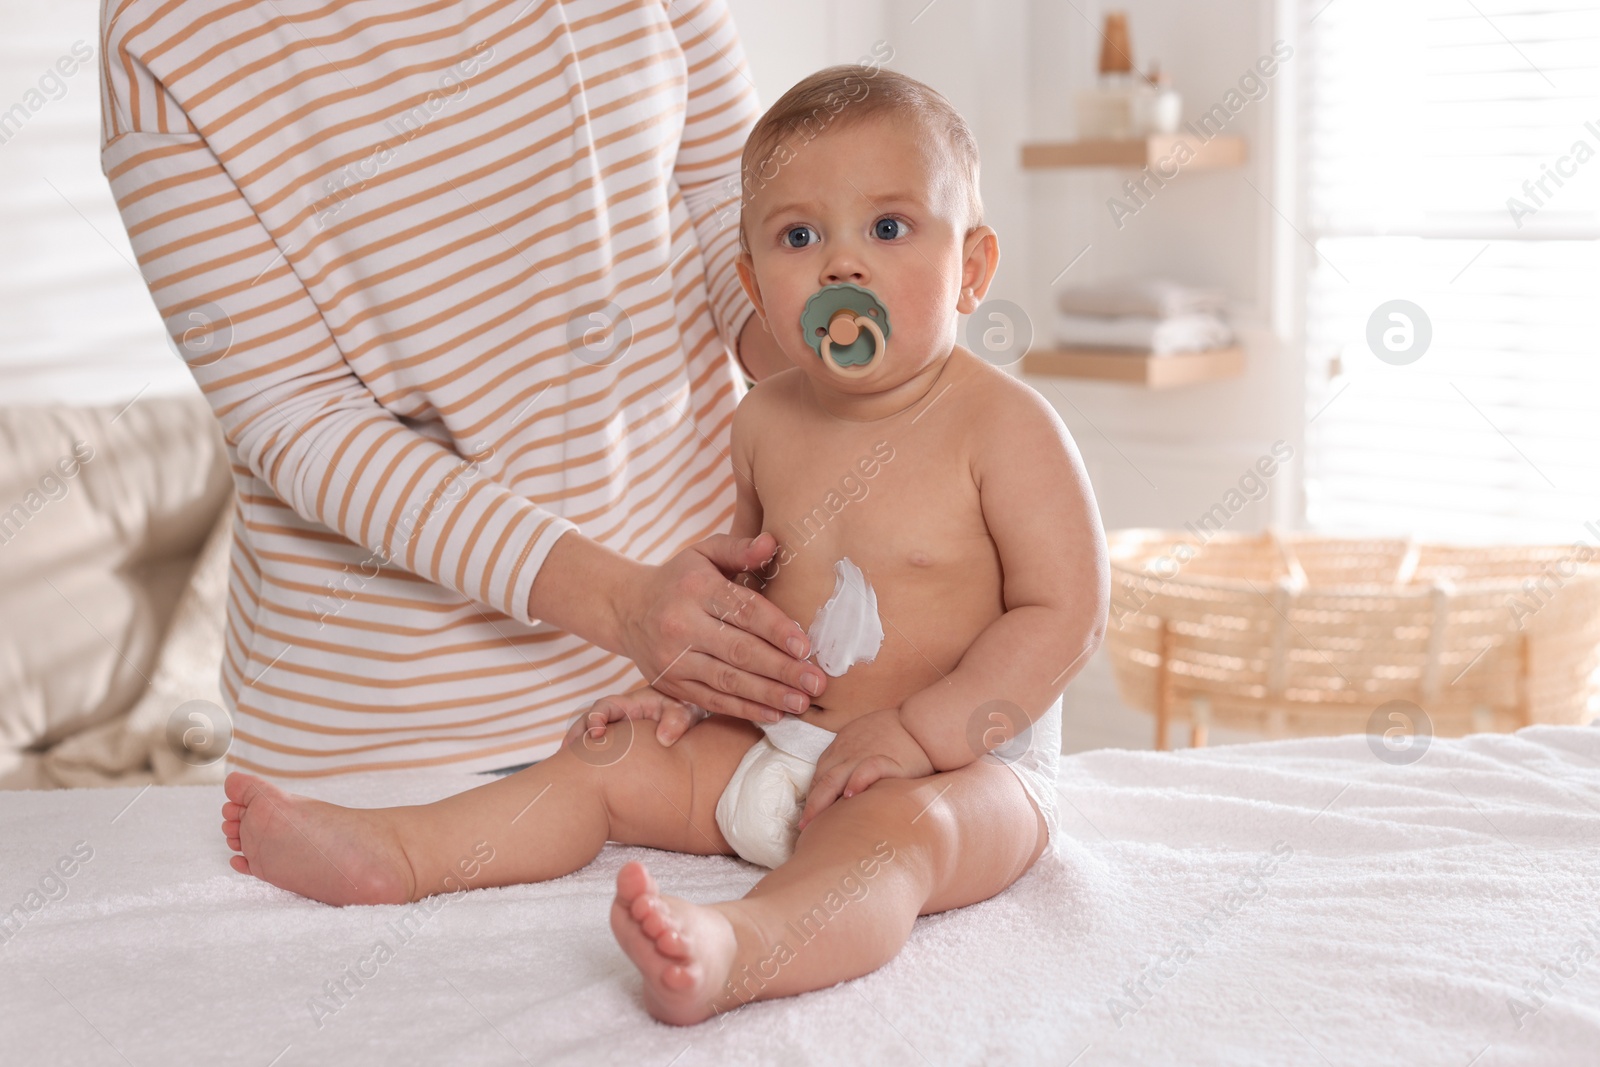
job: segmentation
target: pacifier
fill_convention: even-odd
[[[801,325],[804,337],[829,370],[842,377],[854,379],[865,376],[881,363],[886,353],[886,343],[891,331],[887,310],[871,291],[850,282],[825,286],[809,298],[803,311]]]

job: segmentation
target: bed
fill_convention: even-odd
[[[407,907],[328,908],[232,872],[218,829],[221,790],[211,785],[0,793],[0,904],[9,910],[0,934],[0,1060],[16,1064],[235,1063],[277,1067],[316,1063],[757,1064],[1432,1064],[1481,1067],[1594,1063],[1600,1041],[1600,728],[1533,726],[1516,733],[1437,741],[1409,766],[1378,759],[1363,735],[1278,741],[1167,753],[1100,750],[1064,759],[1062,856],[1041,864],[1005,894],[977,906],[920,920],[904,953],[879,972],[803,998],[758,1004],[690,1030],[659,1025],[643,1011],[638,980],[606,929],[611,876],[626,859],[647,856],[667,889],[700,901],[740,894],[761,872],[739,861],[608,847],[590,868],[551,883],[475,891]],[[479,779],[436,773],[323,781],[304,790],[328,799],[368,805],[428,801]]]

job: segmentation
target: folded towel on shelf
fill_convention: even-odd
[[[1209,349],[1230,344],[1233,339],[1231,327],[1215,314],[1190,314],[1161,318],[1145,316],[1104,317],[1061,313],[1055,315],[1055,339],[1058,344],[1069,347],[1126,348],[1161,355]]]
[[[1226,299],[1222,289],[1190,286],[1169,279],[1157,278],[1122,278],[1098,283],[1065,287],[1057,296],[1057,309],[1066,314],[1110,317],[1139,316],[1158,318],[1204,313],[1219,313],[1224,310]]]

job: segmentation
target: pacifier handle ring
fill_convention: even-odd
[[[872,334],[875,344],[874,356],[867,363],[843,367],[832,360],[830,354],[832,345],[831,337],[824,336],[820,348],[820,354],[825,365],[834,373],[842,377],[853,379],[864,377],[879,365],[887,344],[878,325],[865,315],[856,315],[852,321]]]

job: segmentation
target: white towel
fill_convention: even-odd
[[[1191,286],[1169,279],[1159,278],[1120,278],[1092,284],[1065,287],[1057,295],[1057,310],[1070,314],[1116,317],[1125,316],[1141,316],[1157,318],[1205,312],[1220,313],[1225,309],[1225,294],[1219,288]]]
[[[1164,318],[1133,316],[1113,318],[1057,313],[1055,319],[1055,341],[1065,347],[1124,348],[1162,355],[1215,348],[1231,343],[1233,336],[1230,326],[1213,314],[1187,314]]]
[[[1271,1065],[1305,1063],[1543,1067],[1592,1063],[1600,1042],[1600,952],[1579,961],[1576,946],[1600,943],[1600,728],[1537,726],[1512,734],[1437,742],[1409,767],[1379,761],[1363,736],[1303,739],[1167,753],[1102,750],[1061,760],[1063,852],[987,903],[918,920],[902,953],[878,972],[803,997],[764,1003],[686,1031],[654,1023],[641,1007],[638,976],[613,942],[606,923],[616,869],[628,858],[647,861],[666,890],[700,902],[738,897],[766,872],[736,860],[610,846],[587,869],[553,882],[468,892],[437,907],[325,907],[230,871],[218,826],[221,789],[209,785],[0,793],[0,909],[19,903],[79,840],[94,853],[0,950],[0,1060],[21,1063],[222,1063],[295,1065],[348,1063],[729,1064],[1069,1064]],[[366,804],[424,802],[472,784],[468,777],[378,775],[299,786],[322,797]],[[352,991],[318,1029],[308,1003],[342,979]],[[381,939],[394,957],[364,967]],[[391,926],[410,915],[413,933],[402,942]]]

